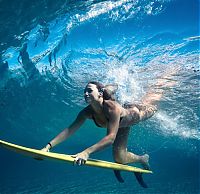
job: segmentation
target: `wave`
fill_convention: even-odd
[[[141,19],[141,15],[148,14],[157,14],[161,12],[164,4],[170,0],[148,1],[141,1],[120,0],[115,2],[111,1],[97,1],[79,2],[75,3],[71,2],[60,3],[56,3],[54,8],[50,7],[53,6],[47,1],[45,7],[46,15],[41,17],[37,10],[41,10],[44,3],[39,3],[36,5],[34,5],[34,14],[29,17],[32,17],[28,26],[23,24],[24,17],[29,14],[28,11],[30,9],[24,9],[23,1],[17,6],[12,7],[18,7],[20,15],[18,17],[22,33],[20,34],[14,34],[6,43],[5,39],[2,43],[4,50],[1,50],[3,61],[8,60],[8,55],[16,55],[16,53],[11,53],[6,49],[13,47],[18,51],[21,44],[21,46],[28,41],[30,45],[30,49],[33,54],[37,58],[41,58],[52,53],[56,53],[60,48],[61,43],[66,41],[66,36],[71,33],[73,29],[87,22],[91,21],[91,19],[108,20],[113,23],[114,21],[121,22],[128,20],[135,17]],[[12,28],[8,31],[17,32],[17,26],[13,26],[9,24],[5,26]],[[8,19],[2,23],[8,23],[13,22],[9,16]],[[102,15],[105,15],[105,18],[98,18]],[[37,47],[37,51],[33,51],[35,46]],[[17,42],[16,46],[11,44]],[[28,5],[32,8],[33,4]],[[16,14],[17,10],[13,10]],[[69,12],[65,15],[64,12]],[[41,44],[38,48],[39,42]]]
[[[88,81],[95,80],[105,83],[118,83],[117,99],[122,103],[129,102],[138,102],[149,91],[149,87],[155,84],[167,70],[173,70],[175,66],[180,71],[169,79],[165,79],[166,82],[175,81],[177,86],[162,88],[165,93],[161,102],[161,108],[171,107],[169,112],[158,114],[157,118],[160,122],[160,126],[155,125],[166,134],[197,139],[199,140],[199,129],[197,129],[199,118],[198,112],[199,84],[199,69],[198,36],[190,36],[187,28],[187,33],[166,29],[147,30],[150,23],[144,23],[146,18],[158,17],[162,15],[171,1],[142,1],[120,0],[118,1],[103,1],[69,2],[68,7],[64,2],[59,10],[60,2],[55,8],[57,12],[51,12],[47,18],[39,22],[33,18],[28,28],[22,25],[20,33],[13,35],[18,44],[11,38],[5,45],[0,56],[0,83],[1,111],[0,115],[6,125],[14,127],[18,124],[23,130],[27,125],[26,119],[39,129],[41,126],[34,121],[38,119],[39,107],[43,107],[45,117],[42,123],[47,130],[51,130],[52,126],[56,127],[54,123],[45,124],[53,113],[57,123],[62,123],[63,116],[58,112],[54,113],[57,106],[61,108],[65,114],[71,108],[79,108],[84,106],[83,93],[83,88]],[[176,123],[173,118],[184,117]],[[189,123],[179,126],[184,120]],[[34,103],[40,106],[37,108],[33,108]],[[52,107],[52,111],[47,111],[48,107]],[[19,115],[18,119],[14,119],[14,115]],[[172,116],[170,111],[177,114]],[[194,110],[188,115],[190,109]],[[16,106],[16,111],[11,109]],[[21,17],[25,17],[22,13]],[[29,115],[33,115],[31,119]]]

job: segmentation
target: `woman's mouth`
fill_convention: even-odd
[[[91,100],[89,96],[85,96],[85,101],[88,102]]]

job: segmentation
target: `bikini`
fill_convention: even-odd
[[[94,116],[94,114],[92,114],[92,118],[97,127],[101,127],[103,126],[99,125]],[[120,119],[119,124],[123,118],[123,116],[121,116]],[[109,122],[109,120],[106,116],[107,122]],[[103,107],[104,105],[104,100],[103,102]]]
[[[98,124],[93,114],[92,117],[92,118],[97,127],[102,127],[102,126]],[[120,117],[120,119],[119,124],[123,118],[124,117]],[[106,118],[108,122],[110,120]]]
[[[138,108],[139,111],[144,111],[145,113],[143,117],[143,121],[144,120],[151,117],[157,110],[157,108],[155,106],[151,105],[145,105],[143,106],[139,104],[131,104],[127,103],[122,106],[126,109],[135,107]],[[92,118],[97,127],[102,127],[102,126],[98,124],[94,116],[94,114],[92,114]],[[123,116],[121,116],[120,119],[119,124],[123,118]],[[108,117],[107,119],[106,117],[108,123],[109,120]],[[104,106],[104,102],[103,100],[103,104]]]
[[[102,126],[98,124],[93,114],[92,117],[92,118],[97,127],[102,127]]]

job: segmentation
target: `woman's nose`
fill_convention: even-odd
[[[85,94],[87,97],[89,93],[87,92],[85,92]]]

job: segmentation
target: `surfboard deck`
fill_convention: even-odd
[[[49,160],[60,161],[73,164],[74,160],[74,159],[72,156],[65,154],[56,153],[52,152],[46,152],[36,149],[34,149],[18,145],[1,140],[0,141],[0,146],[15,152],[18,153],[31,157],[35,159],[44,160]],[[117,163],[100,160],[92,159],[88,159],[85,164],[87,166],[97,167],[102,168],[116,170],[134,172],[147,173],[151,173],[153,172],[149,170],[145,170],[140,168],[127,165],[119,164]]]

